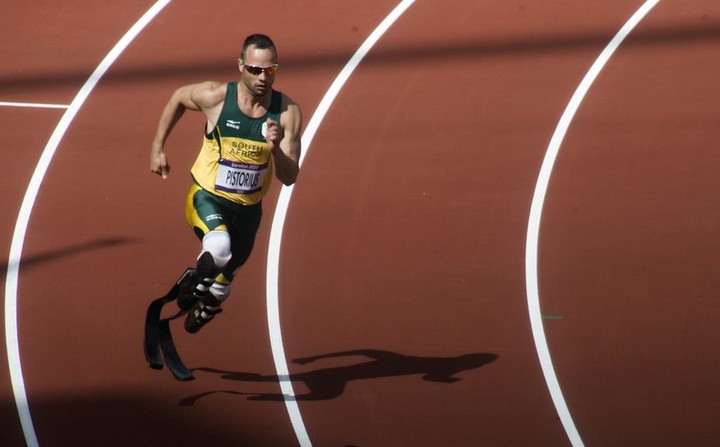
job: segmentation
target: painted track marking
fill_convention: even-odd
[[[0,107],[12,107],[35,108],[43,108],[64,109],[68,109],[71,105],[59,104],[37,103],[15,102],[0,101]]]
[[[289,186],[281,189],[271,228],[267,263],[266,292],[268,326],[272,352],[276,370],[287,411],[297,438],[302,447],[310,447],[311,443],[298,406],[290,378],[282,340],[279,310],[279,263],[282,232],[293,188]],[[336,78],[323,98],[308,124],[302,138],[301,164],[320,125],[339,92],[359,64],[380,38],[407,9],[413,4],[415,0],[403,0],[396,7],[378,26],[368,37],[351,58]]]
[[[543,326],[543,318],[540,310],[537,267],[539,232],[542,210],[548,187],[550,176],[562,142],[573,119],[586,94],[603,68],[620,45],[635,27],[660,0],[647,0],[624,25],[600,54],[577,88],[560,119],[546,152],[536,184],[529,217],[526,245],[526,284],[528,308],[532,332],[541,366],[547,385],[558,414],[572,445],[576,447],[583,446],[582,440],[575,426],[560,388],[552,363]]]
[[[20,263],[27,228],[36,198],[44,177],[59,144],[76,115],[90,94],[102,77],[119,56],[144,28],[171,0],[159,0],[135,23],[110,51],[87,80],[69,106],[56,127],[40,157],[30,181],[18,214],[11,244],[6,276],[5,299],[5,338],[12,390],[25,439],[27,445],[33,447],[39,445],[34,428],[26,394],[19,351],[19,341],[17,323],[17,294]]]

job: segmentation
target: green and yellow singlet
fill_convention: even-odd
[[[259,118],[251,118],[242,113],[237,104],[237,83],[233,82],[227,84],[227,90],[222,110],[215,128],[211,134],[205,134],[200,153],[191,170],[192,177],[197,184],[207,191],[236,203],[244,205],[252,205],[260,202],[269,189],[272,179],[272,162],[265,138],[266,121],[269,117],[280,123],[282,94],[273,90],[271,104],[267,114]]]

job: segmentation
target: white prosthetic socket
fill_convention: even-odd
[[[216,268],[215,276],[227,265],[231,258],[231,242],[229,234],[225,231],[217,230],[213,230],[204,235],[202,242],[202,251],[198,257],[199,261],[206,252],[211,255]],[[211,277],[202,278],[197,287],[198,291],[202,294],[209,292],[219,301],[226,299],[229,294],[230,285],[225,285],[215,281],[216,277]]]

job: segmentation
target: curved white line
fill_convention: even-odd
[[[573,446],[582,446],[583,442],[575,426],[561,391],[552,363],[544,331],[539,301],[537,260],[539,232],[542,210],[547,191],[552,169],[564,137],[582,101],[602,69],[619,46],[634,28],[660,0],[648,0],[642,5],[613,38],[596,60],[576,90],[560,119],[545,155],[537,181],[530,211],[526,243],[526,280],[527,300],[532,331],[538,355],[548,388],[560,419]]]
[[[135,23],[106,56],[91,75],[66,110],[50,138],[37,164],[25,194],[16,222],[11,245],[6,276],[5,299],[5,338],[10,376],[15,402],[26,442],[28,446],[39,446],[28,404],[20,358],[17,322],[17,295],[20,264],[25,237],[32,210],[46,172],[61,140],[80,109],[91,92],[108,69],[125,49],[143,29],[171,0],[159,0]]]
[[[279,262],[282,233],[293,188],[292,186],[281,189],[271,228],[267,266],[266,288],[267,314],[272,353],[281,389],[284,396],[286,408],[297,438],[302,447],[310,447],[311,443],[298,406],[290,378],[282,340],[279,306]],[[405,11],[413,4],[415,0],[403,0],[396,7],[378,26],[368,37],[344,67],[326,93],[308,124],[302,138],[303,149],[300,159],[300,165],[309,150],[312,139],[337,95],[358,65],[380,38]]]

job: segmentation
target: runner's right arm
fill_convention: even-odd
[[[171,132],[186,110],[199,111],[204,112],[208,120],[208,125],[212,128],[217,120],[225,96],[226,84],[210,81],[181,87],[174,92],[161,114],[156,134],[151,146],[150,171],[166,179],[170,168],[164,148],[167,139]]]

